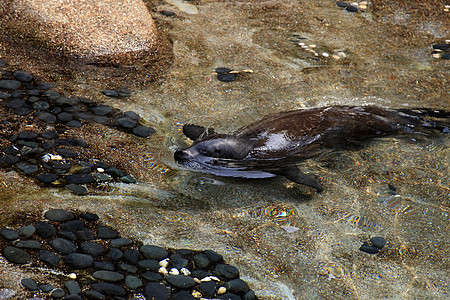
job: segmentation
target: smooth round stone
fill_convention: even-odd
[[[56,116],[50,113],[43,111],[39,111],[35,113],[36,117],[42,121],[46,123],[53,124],[55,123],[57,119]]]
[[[9,262],[19,264],[26,264],[30,262],[31,258],[30,254],[27,252],[19,248],[10,246],[7,246],[3,251],[3,255]]]
[[[223,263],[223,256],[212,250],[204,250],[203,252],[213,264]]]
[[[105,96],[112,97],[118,97],[119,95],[119,93],[117,91],[113,90],[103,90],[102,92]]]
[[[73,232],[63,230],[58,232],[58,236],[69,240],[75,241],[77,239],[77,235]]]
[[[88,193],[88,189],[84,186],[76,184],[71,183],[71,184],[66,185],[66,188],[72,192],[73,193],[77,195],[84,195]]]
[[[69,280],[65,282],[64,285],[70,294],[77,294],[81,293],[81,289],[78,283],[74,280]]]
[[[100,124],[104,124],[108,122],[110,119],[109,117],[103,116],[94,116],[93,121]]]
[[[129,289],[134,290],[139,288],[144,285],[143,284],[140,278],[132,275],[129,275],[125,277],[125,287],[126,285]]]
[[[75,128],[79,128],[83,126],[83,125],[80,121],[76,120],[72,120],[68,122],[65,124],[69,127]]]
[[[119,180],[124,183],[132,184],[136,183],[136,180],[132,177],[128,175],[126,175],[121,177],[120,176]]]
[[[120,281],[124,279],[124,275],[121,274],[121,273],[110,271],[104,270],[101,270],[94,272],[92,276],[97,279],[100,280],[111,282],[116,282]]]
[[[103,116],[108,114],[112,112],[112,108],[110,106],[106,105],[100,105],[96,106],[91,108],[91,109],[96,115]]]
[[[39,134],[35,132],[29,131],[23,131],[18,134],[18,138],[21,139],[28,140],[32,140],[36,138]]]
[[[53,84],[51,83],[41,83],[43,84],[39,84],[36,88],[40,90],[49,90],[53,88]]]
[[[76,116],[80,119],[88,121],[92,120],[94,116],[92,113],[86,112],[79,112],[75,114],[77,115]]]
[[[24,238],[28,238],[32,236],[35,232],[36,230],[34,226],[32,225],[26,225],[28,226],[24,226],[18,229],[17,228],[17,233],[18,231],[20,237]]]
[[[357,12],[358,10],[358,8],[350,5],[345,8],[345,9],[350,12]]]
[[[95,237],[95,235],[93,231],[87,228],[83,228],[83,229],[76,231],[76,234],[77,238],[83,241],[89,241],[94,239]]]
[[[43,222],[39,221],[34,225],[36,230],[36,232],[40,237],[45,238],[50,238],[55,236],[57,232],[55,228],[50,224],[46,222]]]
[[[12,96],[11,95],[11,94],[5,92],[1,92],[0,90],[0,99],[6,99]]]
[[[172,11],[164,10],[163,9],[160,13],[164,16],[171,17],[176,15],[176,13]]]
[[[442,55],[441,59],[448,60],[450,60],[450,53],[446,53]]]
[[[14,245],[19,248],[23,248],[28,249],[37,250],[41,248],[41,245],[39,241],[35,240],[18,240]]]
[[[126,176],[126,175],[127,174],[122,171],[114,167],[111,167],[107,169],[106,168],[105,172],[110,175],[113,176],[117,177],[121,177]]]
[[[84,229],[84,222],[81,220],[71,220],[64,222],[61,226],[61,230],[75,232]]]
[[[52,290],[50,294],[50,297],[54,299],[59,299],[64,297],[65,295],[65,291],[61,288],[56,288]]]
[[[86,184],[91,183],[95,181],[93,176],[90,174],[84,174],[80,173],[82,174],[74,174],[66,175],[65,177],[66,181],[67,181],[74,184]]]
[[[172,254],[170,257],[170,264],[174,267],[178,269],[178,270],[187,266],[189,261],[181,256],[182,255],[176,254]]]
[[[41,110],[46,110],[50,108],[50,104],[46,101],[38,101],[34,103],[33,103],[32,107],[34,108],[32,109]]]
[[[31,82],[33,78],[33,76],[29,73],[25,71],[15,71],[14,73],[13,71],[13,76],[18,80],[22,82]]]
[[[68,295],[64,297],[63,296],[63,300],[83,300],[83,299],[80,295],[76,294],[70,294]]]
[[[12,145],[14,146],[9,146],[3,149],[3,152],[6,154],[17,155],[19,151],[19,150],[16,146]]]
[[[198,298],[196,298],[187,291],[183,290],[182,290],[178,292],[173,296],[172,300],[195,300]]]
[[[201,253],[199,253],[193,257],[194,263],[197,269],[198,268],[203,269],[207,267],[208,266],[210,262],[208,258],[205,254]]]
[[[123,256],[126,262],[127,262],[130,264],[135,265],[138,263],[139,259],[139,251],[134,249],[129,249],[123,252],[124,256]]]
[[[46,131],[48,132],[44,132],[39,135],[45,139],[55,139],[59,137],[58,133],[55,131]]]
[[[53,291],[53,286],[50,284],[41,284],[43,285],[39,285],[39,290],[45,293],[47,293],[51,291],[52,289]]]
[[[217,79],[220,81],[225,82],[231,82],[236,80],[236,78],[235,74],[229,73],[221,73],[217,75]]]
[[[36,282],[33,279],[29,278],[25,278],[21,280],[21,285],[27,289],[33,291],[38,290],[38,286]]]
[[[21,82],[16,80],[0,80],[0,89],[4,89],[13,90],[17,89],[21,86]]]
[[[27,106],[22,106],[24,107],[19,107],[14,109],[14,114],[21,116],[25,116],[29,114],[31,111],[31,109]]]
[[[168,283],[176,288],[184,289],[188,289],[192,287],[196,284],[194,279],[192,277],[183,275],[169,275],[165,277]]]
[[[6,107],[13,109],[18,109],[16,108],[24,107],[26,104],[25,100],[21,99],[14,99],[12,100],[7,102]]]
[[[49,251],[45,250],[41,250],[39,253],[39,259],[43,262],[51,267],[53,267],[57,266],[61,259],[59,256]]]
[[[448,49],[450,46],[450,44],[442,43],[436,43],[438,44],[434,44],[433,47],[432,45],[433,49],[443,50],[443,51]]]
[[[225,280],[229,280],[240,277],[239,276],[239,271],[236,267],[226,264],[218,264],[215,268],[214,273],[220,277],[226,278],[225,279]]]
[[[90,105],[94,103],[95,102],[91,99],[86,98],[82,97],[78,97],[79,102],[81,103]]]
[[[208,281],[210,282],[204,282],[200,283],[199,288],[203,295],[207,297],[213,297],[218,285],[217,283],[213,281]]]
[[[103,270],[114,271],[115,269],[115,265],[113,263],[105,261],[98,261],[94,262],[94,268],[98,270]]]
[[[40,94],[39,90],[37,89],[28,89],[26,92],[27,95],[30,96],[38,97]]]
[[[59,177],[55,174],[51,173],[44,173],[37,175],[36,178],[37,179],[41,182],[47,184],[49,184],[57,180],[58,178]]]
[[[168,289],[162,285],[159,284],[155,282],[150,282],[145,286],[144,293],[145,298],[148,299],[169,300],[170,298],[170,293]]]
[[[124,116],[130,119],[137,121],[141,118],[140,117],[136,112],[130,111],[126,111],[125,113],[124,111]]]
[[[376,254],[380,251],[379,250],[377,247],[368,245],[367,244],[363,244],[359,249],[359,250],[369,254]]]
[[[63,122],[68,122],[72,120],[73,119],[73,115],[69,113],[65,112],[62,112],[57,115],[58,120],[62,121]]]
[[[145,245],[140,248],[140,251],[145,258],[150,259],[158,260],[159,261],[165,258],[167,258],[168,254],[168,252],[164,249],[160,247],[153,245]]]
[[[90,242],[82,242],[80,245],[81,248],[83,252],[92,256],[96,256],[100,255],[104,253],[105,249],[101,244]]]
[[[128,264],[126,264],[122,263],[118,265],[119,269],[125,272],[129,273],[133,273],[133,274],[137,272],[138,270],[138,268],[136,266]]]
[[[225,283],[225,288],[226,288],[228,292],[235,294],[244,294],[249,291],[249,288],[247,284],[242,280],[238,278],[236,279],[234,279]]]
[[[58,148],[56,149],[57,153],[66,158],[73,158],[77,156],[78,155],[77,152],[74,151],[70,149],[64,148]]]
[[[226,73],[228,73],[232,71],[231,69],[224,67],[219,67],[215,69],[215,72],[219,74]]]
[[[7,166],[13,165],[19,161],[19,158],[16,156],[8,154],[0,158],[0,165]]]
[[[196,270],[193,270],[191,275],[192,277],[202,279],[208,276],[211,276],[212,274],[204,270],[198,269],[194,269]]]
[[[73,253],[69,254],[64,257],[64,261],[69,265],[76,269],[84,269],[89,267],[93,265],[93,261],[94,261],[92,256],[85,254],[76,253]]]
[[[51,164],[54,169],[59,170],[69,170],[71,166],[70,162],[64,161],[59,161],[55,160],[57,161],[51,161]]]
[[[85,291],[84,294],[85,298],[91,300],[102,300],[106,299],[106,296],[99,292],[95,291]]]
[[[32,96],[27,99],[27,102],[32,103],[34,103],[41,100],[37,95],[36,96]]]
[[[51,209],[46,212],[45,211],[44,217],[52,221],[61,222],[72,220],[74,217],[73,213],[63,209]]]
[[[19,238],[19,233],[15,230],[8,228],[5,227],[0,229],[0,235],[4,238],[8,240],[15,240]]]
[[[37,172],[38,171],[38,167],[35,165],[30,164],[26,163],[21,163],[17,165],[17,168],[21,171],[27,175],[30,175]]]
[[[44,92],[43,95],[52,100],[56,100],[56,99],[60,98],[61,95],[57,92],[48,90]]]
[[[56,251],[61,254],[67,254],[75,252],[77,250],[77,246],[69,240],[62,238],[57,238],[49,242],[51,246],[55,251]]]
[[[230,293],[226,293],[226,294],[221,295],[217,297],[217,299],[222,300],[242,300],[240,296]]]
[[[162,275],[156,272],[155,272],[148,271],[143,274],[142,275],[143,278],[149,281],[156,282],[163,278]]]
[[[108,254],[108,258],[109,257],[113,260],[115,261],[121,259],[123,256],[123,252],[117,248],[113,248],[113,250],[112,248]]]
[[[118,95],[121,97],[130,97],[131,95],[131,90],[130,90],[126,88],[119,88],[118,91]]]
[[[144,269],[157,272],[159,270],[160,266],[158,261],[156,260],[148,259],[146,260],[142,260],[138,262],[137,266],[143,269]]]
[[[91,286],[93,289],[107,296],[113,296],[111,297],[118,296],[124,296],[126,295],[126,291],[120,286],[114,284],[101,282],[102,283],[93,283]],[[152,298],[148,298],[146,299],[150,299]]]
[[[337,1],[336,4],[338,7],[344,8],[348,6],[349,4],[347,2],[343,1]]]
[[[118,124],[122,127],[126,129],[129,129],[135,127],[137,125],[137,121],[129,118],[128,117],[125,117],[117,119]]]
[[[377,247],[378,249],[382,249],[386,244],[386,239],[382,237],[372,237],[370,240],[373,246]]]
[[[108,226],[100,225],[97,229],[97,237],[100,239],[114,239],[118,237],[118,235],[113,229]]]
[[[125,238],[118,238],[110,241],[110,245],[115,248],[118,248],[132,244],[132,240]]]
[[[56,105],[61,106],[77,106],[80,102],[81,101],[77,98],[66,97],[62,97],[58,99],[57,98]]]
[[[93,213],[92,213],[86,212],[88,213],[84,213],[79,216],[87,221],[89,221],[93,222],[99,220],[99,216],[97,214]]]

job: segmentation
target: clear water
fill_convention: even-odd
[[[180,131],[183,123],[192,123],[213,127],[220,132],[231,132],[268,114],[290,109],[337,104],[373,104],[388,107],[423,107],[450,108],[448,62],[431,58],[430,44],[450,38],[442,7],[432,5],[432,1],[423,1],[423,8],[434,13],[422,17],[400,0],[389,3],[374,1],[368,12],[354,14],[338,9],[333,1],[254,1],[232,2],[201,1],[193,3],[198,10],[178,11],[184,7],[162,2],[156,9],[173,9],[180,17],[168,18],[155,14],[163,34],[170,35],[173,45],[174,63],[157,83],[133,88],[134,95],[127,101],[101,98],[105,102],[118,108],[137,112],[159,132],[146,142],[100,127],[87,128],[82,133],[85,139],[99,140],[94,153],[122,166],[139,179],[139,184],[106,186],[88,196],[75,196],[64,190],[40,188],[14,173],[1,173],[0,184],[2,190],[0,209],[7,223],[17,211],[34,211],[52,208],[73,208],[97,212],[124,235],[166,247],[177,248],[212,249],[224,255],[227,262],[239,268],[243,278],[261,299],[443,299],[449,297],[449,219],[450,207],[448,135],[402,136],[374,140],[360,151],[347,151],[303,162],[300,168],[319,176],[325,188],[322,195],[282,179],[255,181],[223,179],[177,169],[172,157],[173,149],[190,144]],[[89,74],[79,73],[69,81],[59,83],[75,94],[85,95],[105,88],[103,82]],[[380,254],[371,256],[357,249],[372,236],[384,236],[389,242]],[[0,271],[6,287],[16,287],[21,272],[33,272],[17,268],[12,270],[2,262]],[[215,67],[228,67],[242,72],[237,81],[228,83],[218,81],[214,72]],[[130,86],[134,84],[121,81],[116,86]],[[389,184],[397,189],[395,196],[389,188]]]

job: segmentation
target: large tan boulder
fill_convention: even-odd
[[[10,0],[2,0],[3,4],[0,4],[0,12],[3,16],[2,24],[10,33],[19,35],[36,43],[54,50],[60,51],[71,56],[82,58],[106,57],[118,59],[130,58],[130,54],[140,53],[154,50],[157,45],[157,36],[156,27],[148,10],[142,0]]]

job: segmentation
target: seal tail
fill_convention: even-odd
[[[450,121],[450,111],[438,109],[424,108],[414,108],[410,109],[396,109],[396,110],[409,126],[411,124],[415,127],[422,127],[429,128],[440,131],[444,133],[449,133]]]

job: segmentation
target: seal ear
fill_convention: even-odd
[[[317,192],[317,193],[321,193],[324,189],[323,187],[316,178],[312,175],[308,175],[301,172],[298,167],[294,166],[290,166],[275,172],[277,175],[281,175],[294,182],[314,188]]]
[[[212,128],[205,128],[205,127],[193,124],[185,124],[183,127],[183,134],[190,139],[194,141],[198,140],[206,136],[212,135],[215,134],[214,129]]]

